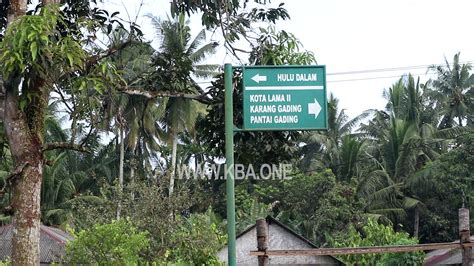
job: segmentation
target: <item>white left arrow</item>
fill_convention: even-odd
[[[258,74],[254,75],[251,79],[258,83],[261,81],[267,81],[267,76],[262,76],[257,73]]]
[[[308,114],[312,115],[313,114],[315,115],[315,119],[317,118],[319,114],[322,109],[322,108],[318,101],[314,97],[314,103],[309,103],[308,106]]]

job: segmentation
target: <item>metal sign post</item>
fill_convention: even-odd
[[[226,165],[225,169],[226,185],[226,198],[227,220],[228,248],[228,265],[232,266],[236,266],[236,247],[235,240],[236,242],[235,221],[235,204],[234,181],[234,142],[233,105],[233,86],[232,82],[233,74],[232,64],[225,64],[224,71],[225,108],[225,143]]]
[[[244,98],[243,102],[244,124],[244,129],[235,129],[233,121],[233,68],[231,64],[224,65],[225,115],[225,143],[226,165],[225,169],[228,248],[228,265],[235,266],[236,262],[235,200],[234,183],[234,133],[240,131],[277,130],[306,130],[327,129],[327,108],[325,66],[257,66],[243,67],[243,90]]]

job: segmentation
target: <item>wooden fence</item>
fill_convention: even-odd
[[[335,255],[351,255],[358,254],[381,253],[394,253],[420,251],[430,250],[451,249],[462,249],[462,266],[472,266],[472,249],[474,246],[474,242],[470,242],[470,232],[469,209],[461,208],[458,213],[459,215],[459,242],[449,243],[437,243],[410,245],[386,246],[359,247],[337,248],[324,248],[316,249],[294,250],[268,250],[269,242],[268,230],[266,221],[263,219],[257,221],[257,251],[251,251],[250,256],[258,256],[258,265],[269,265],[269,256],[312,256]]]

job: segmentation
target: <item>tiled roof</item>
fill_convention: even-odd
[[[65,248],[66,242],[73,239],[73,237],[65,232],[57,228],[41,225],[40,230],[40,263],[47,263],[58,262],[61,257],[65,254]],[[7,257],[11,257],[12,251],[12,233],[13,225],[0,226],[0,261]]]

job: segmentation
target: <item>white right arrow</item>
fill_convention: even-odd
[[[308,106],[308,114],[313,114],[315,115],[315,119],[317,118],[319,114],[322,109],[320,105],[316,99],[315,97],[314,99],[314,103],[309,103]]]
[[[251,79],[258,83],[261,81],[267,81],[267,76],[261,76],[257,73],[258,74],[254,75]]]

